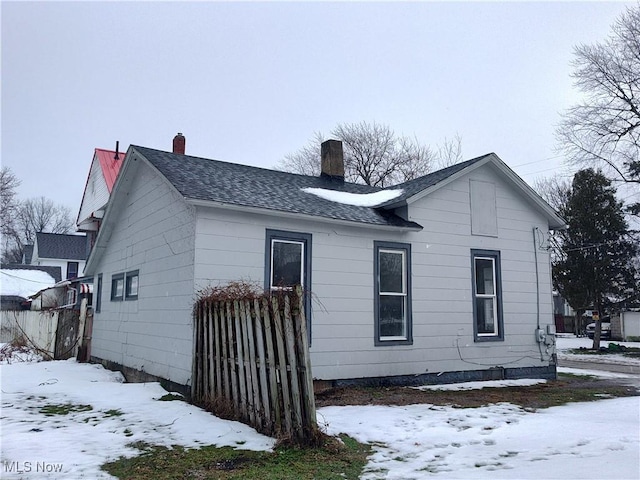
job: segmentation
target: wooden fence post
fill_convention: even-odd
[[[261,403],[261,413],[266,431],[271,432],[273,427],[271,419],[271,412],[269,398],[269,390],[267,380],[267,362],[264,345],[264,335],[263,322],[264,316],[261,317],[260,305],[257,299],[254,299],[253,306],[256,317],[255,327],[256,337],[257,359],[259,363],[260,389]]]
[[[280,385],[283,393],[282,398],[284,418],[285,428],[285,433],[291,435],[293,430],[291,408],[291,401],[289,385],[289,376],[287,373],[287,366],[284,342],[284,332],[278,304],[278,299],[274,296],[272,300],[277,354],[278,358],[280,379]]]
[[[252,389],[250,364],[252,360],[251,350],[250,352],[248,338],[249,336],[248,325],[244,302],[241,300],[234,303],[237,309],[236,314],[236,318],[240,317],[240,327],[242,338],[242,346],[243,354],[242,369],[244,377],[246,393],[244,399],[247,409],[247,414],[251,425],[255,422],[255,409]]]
[[[275,428],[280,428],[282,421],[282,403],[281,405],[278,385],[277,354],[274,348],[273,338],[274,334],[274,328],[273,319],[270,314],[270,307],[267,298],[263,298],[262,303],[262,310],[265,323],[266,358],[265,362],[268,369],[269,385],[270,395],[273,412],[273,433],[275,433]]]
[[[240,407],[239,401],[237,372],[236,363],[236,350],[235,348],[237,343],[233,328],[233,323],[231,309],[231,302],[226,302],[227,327],[228,329],[228,359],[230,370],[231,388],[232,386],[231,399],[236,408]]]
[[[291,312],[289,294],[284,296],[284,321],[285,337],[288,360],[291,372],[291,379],[292,405],[294,425],[294,432],[298,438],[301,438],[302,431],[302,418],[301,397],[300,393],[298,365],[296,355],[295,338]]]
[[[304,298],[302,289],[299,285],[296,289],[298,301],[298,320],[297,324],[299,328],[299,334],[298,339],[301,353],[301,357],[303,369],[303,403],[306,407],[304,410],[305,416],[304,420],[306,428],[317,425],[315,402],[311,363],[309,349],[308,332],[306,322],[306,313],[304,307]]]
[[[222,332],[219,313],[216,303],[212,303],[211,306],[214,328],[213,327],[214,336],[213,340],[214,344],[215,362],[215,383],[214,398],[220,397],[224,396],[222,385],[222,353],[221,349],[222,345]]]
[[[257,368],[258,358],[256,352],[256,344],[254,324],[253,319],[254,315],[252,314],[250,301],[244,300],[244,307],[247,327],[249,355],[250,363],[249,365],[251,381],[251,386],[253,393],[252,401],[253,405],[253,411],[256,421],[256,425],[260,428],[262,428],[262,405],[260,399],[259,376],[258,378]]]

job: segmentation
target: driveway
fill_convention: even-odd
[[[640,378],[640,365],[615,364],[604,362],[600,362],[596,359],[586,358],[582,360],[558,358],[558,366],[562,367],[591,370],[596,370],[608,372],[625,374]]]

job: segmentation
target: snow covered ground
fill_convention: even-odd
[[[431,405],[332,407],[319,408],[318,418],[329,434],[346,433],[363,442],[372,442],[374,450],[362,479],[480,478],[485,479],[603,479],[640,479],[640,396],[566,405],[532,412],[507,403],[467,409]],[[14,361],[0,366],[2,384],[1,445],[0,477],[33,479],[50,478],[112,478],[100,470],[100,465],[121,456],[137,455],[138,451],[126,445],[138,441],[168,446],[177,444],[189,447],[211,444],[258,450],[272,449],[274,441],[239,423],[219,419],[195,407],[179,401],[158,401],[166,392],[156,383],[126,384],[119,373],[110,372],[97,365],[79,364],[73,361],[37,362]],[[561,339],[557,345],[561,353],[586,339]],[[71,411],[64,415],[52,414],[53,406],[70,405]],[[474,388],[469,384],[461,384],[453,388]],[[494,383],[507,387],[513,381]]]
[[[561,334],[557,339],[557,351],[559,359],[576,360],[580,361],[585,359],[585,355],[570,353],[569,350],[583,348],[590,349],[593,345],[593,340],[586,337],[576,337],[570,334]],[[629,358],[614,354],[599,354],[597,357],[599,363],[611,363],[621,365],[640,365],[640,358]],[[622,342],[606,340],[601,340],[600,347],[606,347],[611,343],[628,347],[633,347],[640,348],[640,342]]]

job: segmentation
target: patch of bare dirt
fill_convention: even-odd
[[[567,376],[562,376],[557,380],[532,386],[488,388],[462,391],[423,390],[407,387],[342,387],[329,389],[315,394],[316,407],[355,405],[400,405],[419,404],[450,405],[462,407],[477,407],[494,403],[507,402],[533,409],[550,407],[571,402],[598,400],[609,397],[624,397],[640,395],[640,391],[623,380],[617,379],[607,379]]]

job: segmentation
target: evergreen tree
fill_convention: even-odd
[[[624,215],[623,206],[615,197],[615,190],[608,179],[599,171],[584,169],[575,174],[566,204],[561,209],[560,213],[568,223],[568,229],[559,233],[561,238],[557,258],[553,266],[553,276],[554,282],[560,293],[577,312],[592,308],[600,313],[600,318],[606,312],[610,313],[613,306],[634,300],[638,295],[638,272],[634,260],[639,251],[638,243],[633,239]],[[593,347],[599,349],[601,320],[597,319]]]

